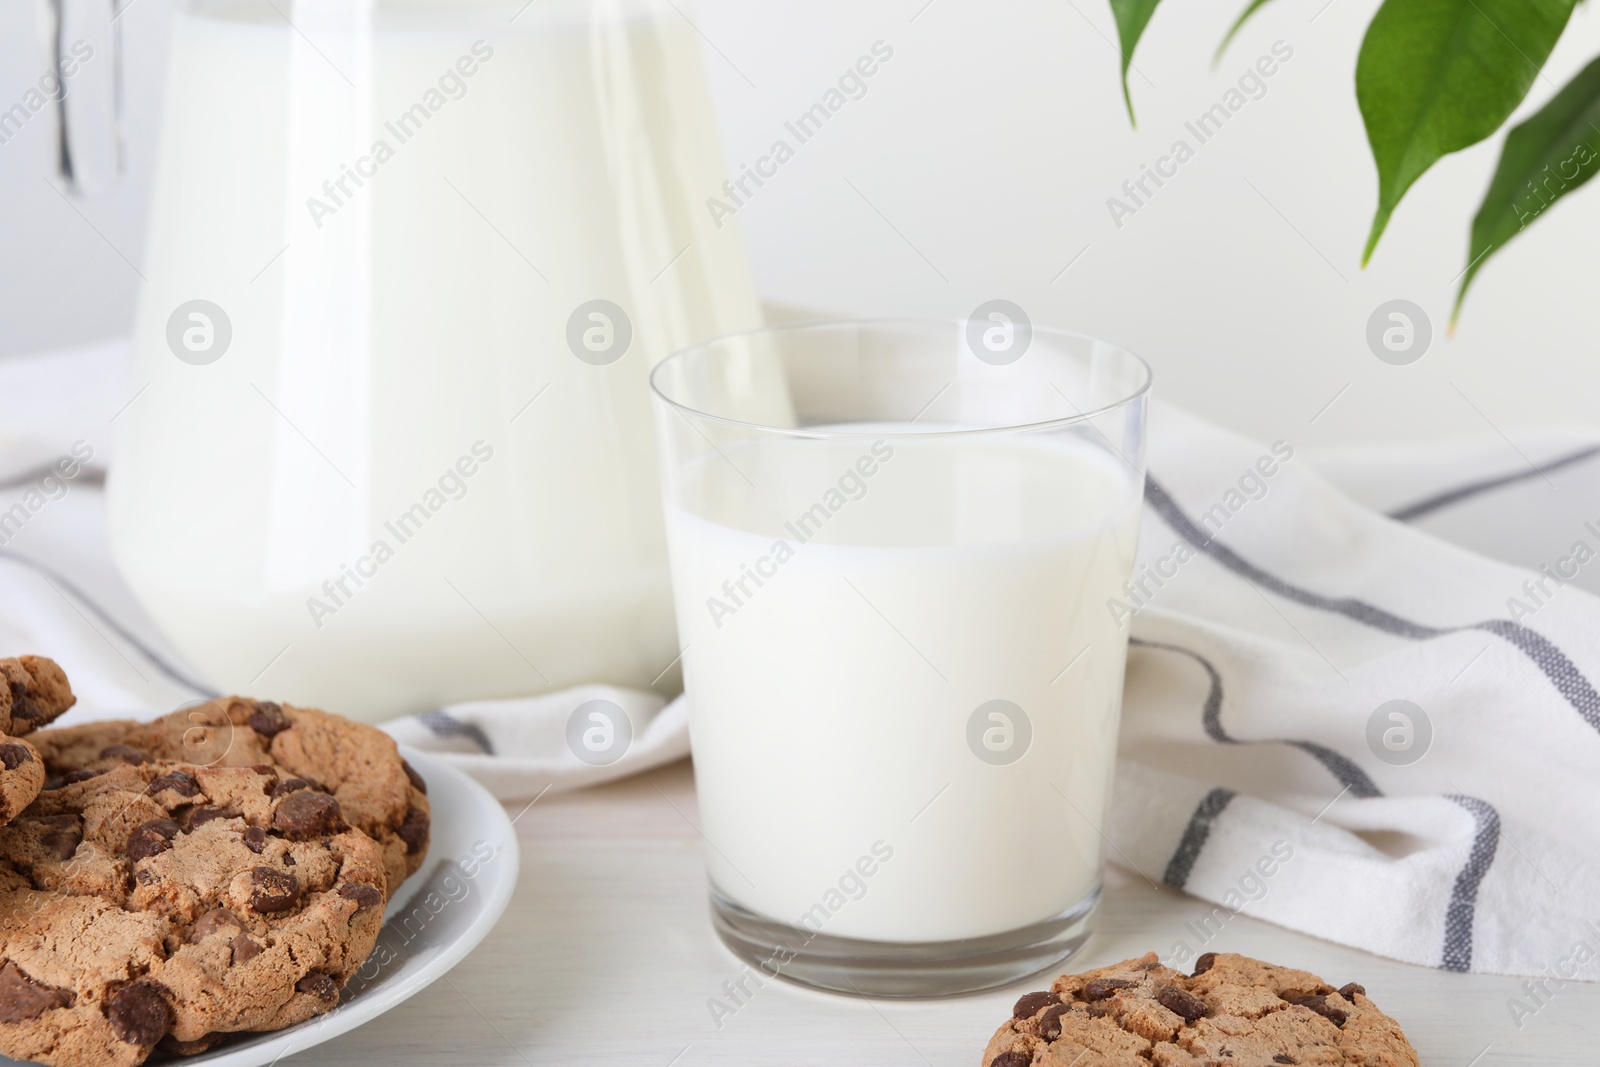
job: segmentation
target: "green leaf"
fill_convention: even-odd
[[[1219,62],[1230,43],[1238,32],[1250,17],[1270,0],[1252,0],[1231,26],[1216,51],[1213,61],[1214,65]]]
[[[1120,42],[1122,87],[1131,125],[1136,124],[1128,83],[1128,73],[1135,48],[1160,0],[1109,0],[1116,23]]]
[[[1600,57],[1592,61],[1536,113],[1509,132],[1495,172],[1472,224],[1468,266],[1462,279],[1452,318],[1452,328],[1469,285],[1490,255],[1510,241],[1558,199],[1586,183],[1600,168]]]
[[[1356,74],[1357,97],[1378,172],[1378,204],[1363,257],[1366,265],[1394,210],[1409,187],[1441,157],[1477,143],[1496,131],[1522,100],[1568,21],[1576,0],[1385,0],[1369,25],[1359,53]]]

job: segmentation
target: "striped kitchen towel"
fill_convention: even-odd
[[[1217,905],[1160,948],[1175,966],[1191,960],[1239,912],[1409,962],[1451,969],[1600,979],[1590,925],[1600,906],[1600,637],[1600,600],[1581,589],[1600,576],[1600,455],[1594,435],[1551,433],[1531,459],[1508,448],[1456,451],[1478,465],[1472,473],[1430,448],[1325,463],[1378,507],[1357,504],[1281,441],[1270,447],[1240,439],[1167,407],[1154,416],[1139,561],[1125,601],[1133,625],[1118,776],[1110,835],[1113,861]],[[1407,525],[1470,505],[1485,522],[1478,539],[1491,544],[1519,525],[1549,555],[1527,568],[1497,562]]]

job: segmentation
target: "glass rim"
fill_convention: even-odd
[[[1139,384],[1114,400],[1085,411],[1055,419],[995,426],[931,429],[906,432],[891,430],[840,430],[777,426],[713,414],[668,396],[659,379],[667,365],[704,350],[742,338],[839,327],[950,327],[959,333],[970,319],[923,317],[886,317],[858,319],[821,319],[775,324],[720,335],[680,348],[659,361],[649,374],[649,388],[655,397],[684,416],[764,433],[809,439],[934,438],[996,434],[1030,433],[1077,425],[1137,402],[1151,393],[1154,370],[1142,356],[1122,346],[1091,335],[1050,327],[1031,326],[1031,337],[1066,339],[1103,345],[1134,362],[1140,372]]]

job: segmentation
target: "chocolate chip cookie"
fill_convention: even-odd
[[[394,741],[379,729],[321,711],[232,696],[181,709],[148,723],[109,721],[43,731],[32,738],[53,773],[64,776],[150,760],[170,760],[202,766],[268,766],[279,774],[278,790],[285,794],[297,791],[329,795],[337,800],[345,820],[374,839],[383,851],[390,895],[423,862],[429,838],[430,814],[424,781],[400,755]]]
[[[1150,1067],[1280,1067],[1286,1065],[1417,1067],[1418,1058],[1397,1023],[1377,1009],[1360,985],[1353,982],[1337,989],[1312,974],[1232,954],[1207,953],[1198,958],[1193,974],[1185,975],[1161,965],[1155,952],[1102,969],[1056,979],[1049,990],[1026,994],[1016,1002],[1012,1018],[995,1033],[984,1053],[981,1067]]]
[[[382,921],[386,873],[380,847],[348,824],[336,797],[308,790],[279,791],[285,779],[273,768],[202,767],[149,760],[68,776],[0,832],[0,1053],[61,1067],[132,1067],[158,1047],[178,1053],[199,1051],[229,1032],[279,1029],[327,1011],[373,949]]]
[[[0,660],[0,672],[5,684],[0,687],[0,825],[10,821],[28,805],[39,792],[46,778],[46,770],[37,750],[30,743],[17,739],[52,721],[76,703],[66,677],[59,666],[50,659],[32,655]]]

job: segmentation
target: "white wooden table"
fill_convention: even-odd
[[[718,1028],[706,1004],[741,967],[716,939],[710,926],[690,763],[684,761],[620,783],[539,801],[517,820],[523,864],[517,893],[495,932],[451,974],[386,1016],[293,1058],[296,1064],[625,1065],[632,1067],[699,1067],[703,1065],[878,1064],[911,1067],[979,1067],[983,1046],[1021,992],[1048,984],[1041,978],[998,992],[925,1002],[864,1002],[770,981]],[[1335,985],[1356,980],[1405,1027],[1425,1067],[1600,1063],[1600,985],[1567,984],[1518,1029],[1507,1006],[1508,997],[1528,999],[1520,978],[1452,974],[1395,963],[1240,916],[1207,948],[1237,951],[1316,972]],[[1081,969],[1168,947],[1211,907],[1112,870],[1096,935],[1069,968]]]

